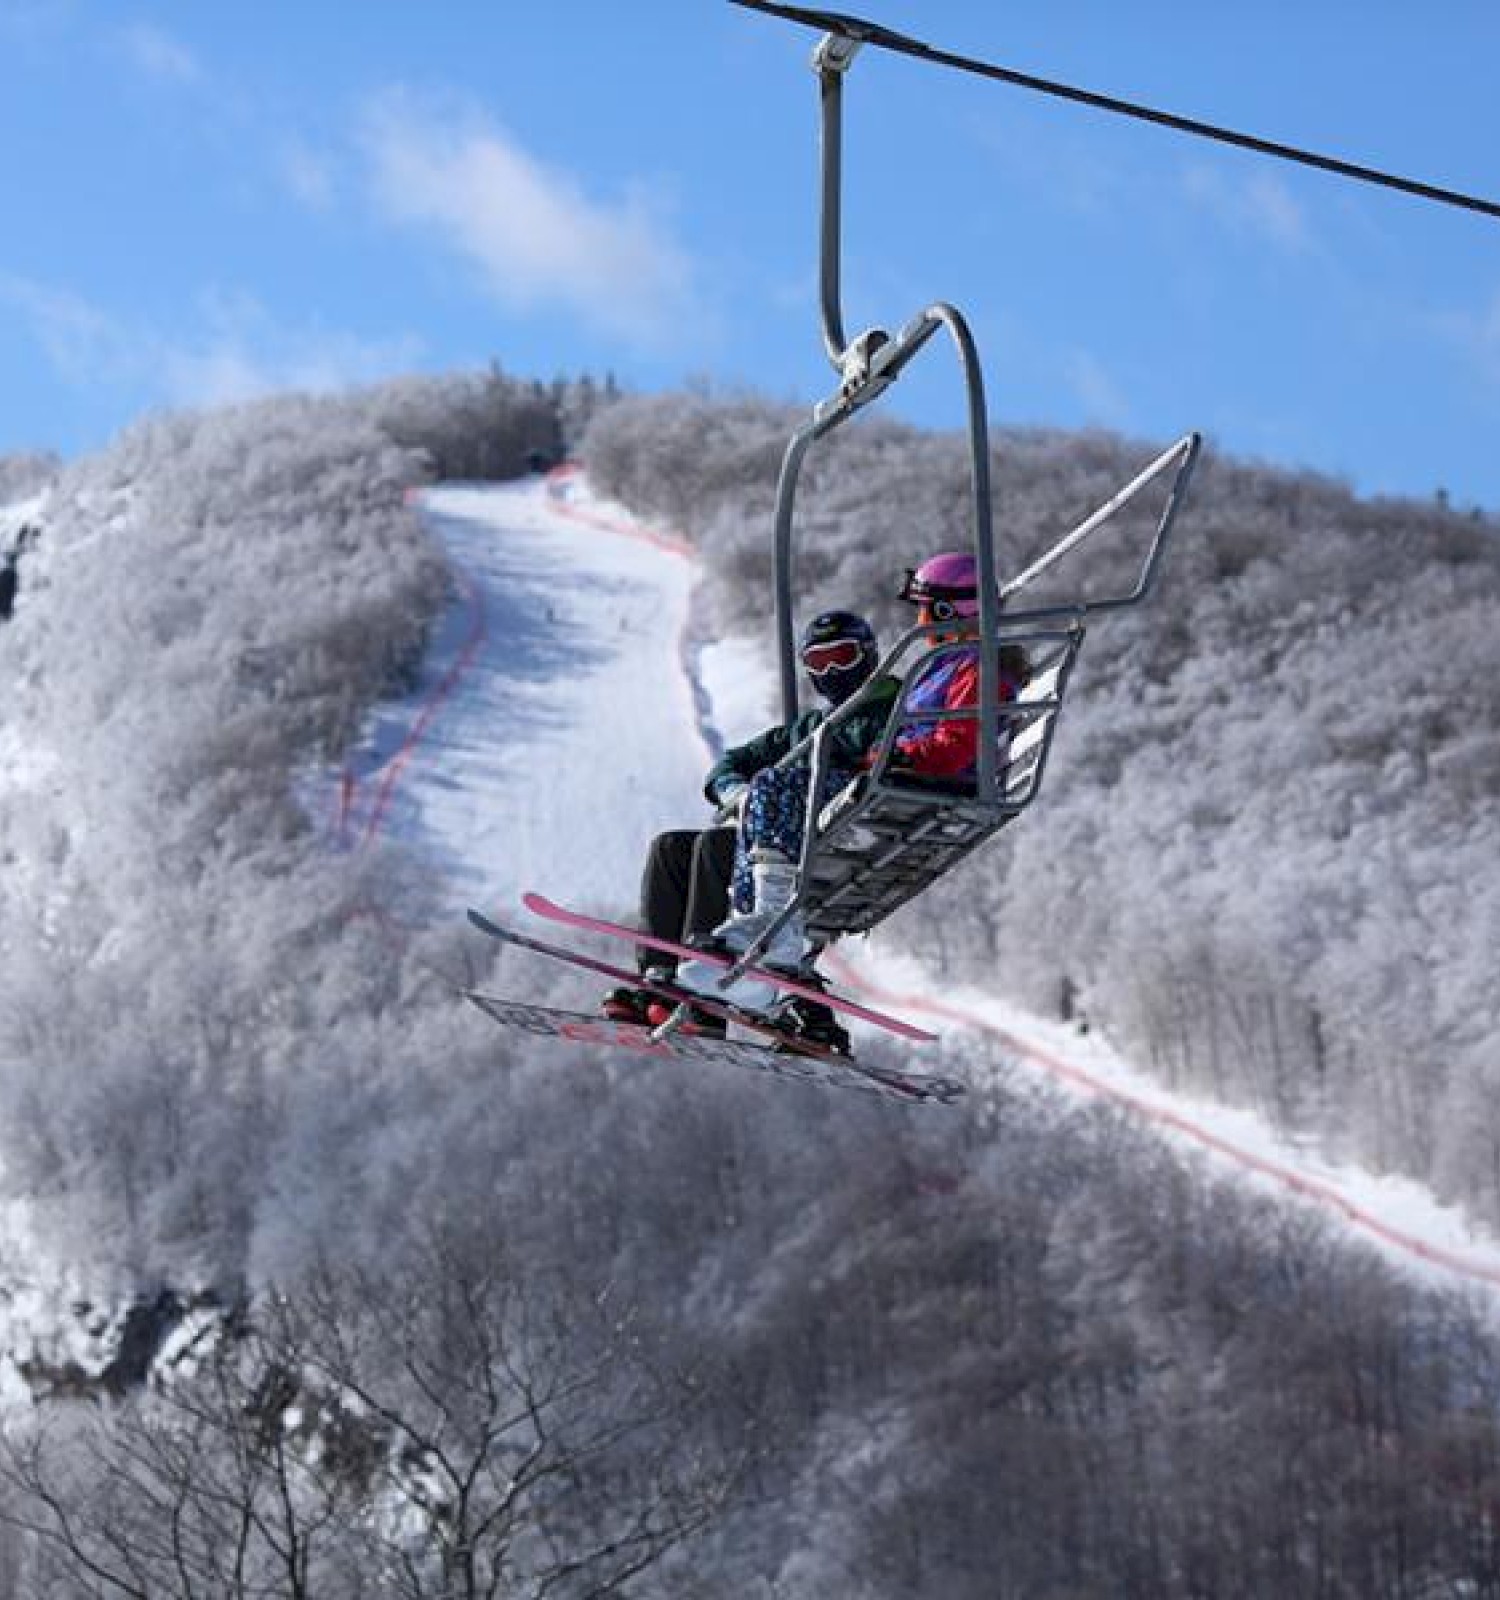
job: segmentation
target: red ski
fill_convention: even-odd
[[[655,949],[687,959],[701,960],[727,969],[734,965],[733,959],[644,933],[635,928],[570,910],[537,893],[525,892],[522,903],[532,912],[556,923],[627,940],[634,945]],[[934,1042],[939,1036],[901,1019],[864,1006],[841,995],[799,981],[773,969],[753,966],[744,969],[745,974],[766,981],[782,992],[802,996],[897,1035],[918,1042]]]
[[[754,1032],[773,1044],[755,1045],[679,1033],[657,1036],[652,1030],[577,1013],[562,1013],[465,989],[464,996],[502,1025],[588,1043],[626,1048],[644,1054],[717,1059],[756,1067],[780,1076],[870,1092],[908,1102],[952,1103],[966,1093],[964,1085],[954,1080],[874,1066],[794,1035],[775,1021],[681,989],[668,982],[647,981],[631,969],[521,934],[470,908],[467,918],[476,928],[497,940],[645,990],[673,1004],[690,1004]]]

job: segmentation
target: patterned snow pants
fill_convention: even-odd
[[[734,862],[731,903],[733,911],[743,914],[755,910],[753,859],[756,848],[769,848],[794,861],[799,859],[803,841],[811,774],[808,765],[800,764],[789,769],[771,768],[753,777],[741,818]],[[855,773],[831,767],[826,774],[819,799],[820,806],[853,780]]]

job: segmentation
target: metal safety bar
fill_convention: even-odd
[[[1185,435],[1156,458],[1130,482],[1001,589],[1002,603],[1016,594],[1096,532],[1170,468],[1176,469],[1137,581],[1130,590],[1120,595],[1082,603],[1087,610],[1094,611],[1123,608],[1143,600],[1153,587],[1166,541],[1186,494],[1201,447],[1201,436],[1195,432]]]

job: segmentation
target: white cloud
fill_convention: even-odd
[[[226,404],[286,389],[330,390],[411,369],[420,356],[419,342],[409,337],[375,342],[321,327],[291,327],[278,323],[257,301],[242,295],[203,294],[173,331],[114,316],[78,295],[27,279],[0,275],[0,303],[9,304],[24,317],[58,375],[81,388],[106,385],[135,389],[158,403],[189,406]]]
[[[1460,355],[1488,384],[1500,384],[1500,288],[1496,288],[1488,299],[1475,307],[1427,314],[1419,319],[1419,324]]]
[[[92,369],[105,381],[113,381],[130,362],[121,360],[122,353],[113,324],[103,313],[81,297],[19,276],[0,274],[0,302],[10,306],[23,317],[56,371],[70,382],[84,382]]]
[[[984,155],[992,183],[1019,193],[1044,197],[1048,206],[1090,219],[1107,221],[1123,211],[1132,211],[1142,203],[1143,183],[1134,165],[1118,156],[1113,147],[1087,131],[1072,131],[1065,127],[1049,127],[1046,139],[1038,138],[1030,118],[1013,108],[969,116],[964,125],[967,135]]]
[[[285,389],[332,390],[410,369],[420,356],[419,341],[409,337],[372,341],[322,327],[289,327],[278,323],[259,303],[246,296],[210,295],[201,298],[196,335],[163,344],[163,379],[168,398],[182,404],[220,404]]]
[[[601,329],[641,347],[667,347],[696,339],[698,317],[691,264],[639,191],[610,202],[589,196],[572,173],[545,165],[500,128],[469,110],[420,106],[405,94],[385,95],[368,115],[363,138],[377,204],[387,219],[427,229],[478,268],[486,291],[509,310],[526,311],[549,305],[570,309]]]
[[[307,209],[320,212],[329,210],[334,203],[337,187],[334,164],[329,158],[301,141],[293,139],[283,143],[277,154],[276,163],[283,182],[294,198]]]
[[[164,30],[152,24],[136,23],[122,29],[119,38],[125,56],[143,75],[161,82],[185,85],[197,84],[203,80],[204,74],[199,62],[190,49]]]
[[[1241,180],[1231,179],[1218,169],[1197,163],[1184,171],[1183,190],[1188,200],[1237,234],[1257,237],[1289,252],[1302,252],[1314,243],[1305,213],[1283,182],[1267,172],[1252,173]]]
[[[1130,424],[1130,406],[1125,394],[1098,358],[1086,350],[1072,349],[1064,355],[1061,362],[1061,372],[1068,386],[1081,406],[1087,421],[1092,424],[1123,428]]]

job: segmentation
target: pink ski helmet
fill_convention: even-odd
[[[912,604],[929,606],[936,621],[978,617],[979,611],[977,559],[968,552],[945,552],[930,558],[917,569],[908,569],[900,598]]]

